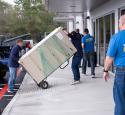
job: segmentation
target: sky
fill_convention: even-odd
[[[2,0],[9,3],[10,4],[14,5],[14,0]]]

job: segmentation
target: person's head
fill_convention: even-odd
[[[70,33],[74,36],[77,34],[75,33],[77,32],[73,31]]]
[[[119,20],[119,29],[121,30],[125,30],[125,15],[122,15]]]
[[[89,34],[89,31],[86,27],[84,30],[84,34],[83,32],[84,35]]]
[[[23,40],[22,39],[18,39],[16,43],[17,43],[17,46],[18,44],[21,48],[23,45]]]
[[[76,33],[79,33],[81,31],[78,29],[76,29]]]
[[[26,48],[29,48],[30,50],[31,46],[30,42],[27,42],[26,44]]]

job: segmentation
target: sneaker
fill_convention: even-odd
[[[18,91],[19,88],[14,88],[13,91]]]
[[[78,81],[74,81],[71,85],[79,84],[80,82],[80,80],[76,80]]]
[[[7,90],[8,93],[14,93],[13,90]]]
[[[8,93],[15,93],[15,91],[13,90],[7,90]]]
[[[95,78],[95,75],[92,75],[92,78]]]

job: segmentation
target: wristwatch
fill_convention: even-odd
[[[109,71],[104,69],[103,72],[104,72],[108,73]]]

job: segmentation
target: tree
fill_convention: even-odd
[[[31,33],[33,39],[36,40],[37,40],[37,36],[39,33],[50,32],[55,28],[63,24],[61,23],[57,23],[53,21],[54,14],[50,13],[49,12],[45,10],[45,6],[42,4],[42,0],[15,0],[15,6],[12,6],[7,3],[0,0],[0,34],[6,34],[11,33],[12,36],[16,36],[27,33]]]
[[[45,10],[45,8],[43,4],[42,5],[42,0],[16,0],[15,3],[16,3],[15,8],[16,14],[15,12],[16,16],[14,17],[16,17],[13,23],[10,24],[13,25],[12,31],[17,34],[20,33],[31,33],[31,34],[35,41],[37,38],[37,34],[42,32],[43,33],[47,31],[52,31],[55,27],[55,23],[53,21],[53,17],[54,15]],[[14,24],[15,22],[16,24],[16,25]]]
[[[8,17],[10,12],[12,9],[10,5],[0,0],[0,34],[4,34],[8,32],[9,30],[8,25],[8,23],[9,19],[8,21],[9,17]]]

